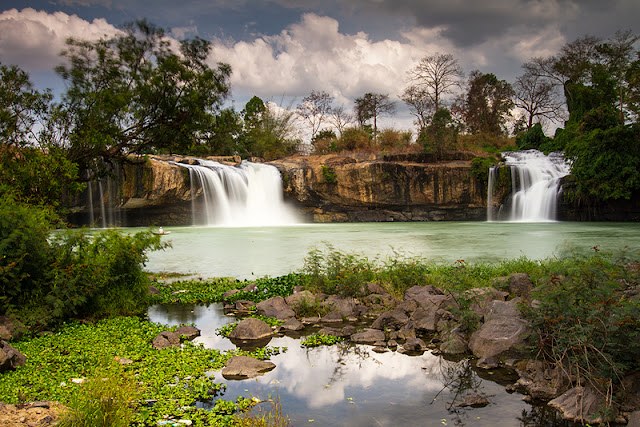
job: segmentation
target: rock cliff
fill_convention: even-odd
[[[309,221],[322,222],[434,221],[443,220],[483,220],[486,216],[486,184],[473,177],[470,164],[471,155],[464,153],[453,153],[440,162],[424,154],[385,156],[373,154],[310,156],[295,156],[268,163],[280,169],[283,179],[285,198],[295,204]],[[153,225],[184,225],[192,223],[192,192],[196,201],[203,195],[198,185],[192,189],[188,170],[176,163],[190,163],[192,158],[178,156],[150,156],[132,164],[125,164],[117,173],[117,183],[102,183],[99,194],[94,183],[92,194],[85,194],[79,198],[69,222],[76,224],[88,224],[90,216],[100,226],[98,218],[102,214],[110,218],[106,225],[148,226]],[[210,158],[217,161],[233,164],[239,162],[239,158]],[[93,208],[89,208],[89,200],[93,200]]]
[[[279,168],[283,176],[285,196],[300,204],[302,212],[315,222],[429,221],[448,220],[482,220],[486,218],[486,184],[472,177],[470,160],[473,156],[466,153],[452,153],[449,158],[437,162],[432,158],[421,154],[392,156],[372,155],[349,155],[295,156],[269,163]]]

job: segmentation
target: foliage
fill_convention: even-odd
[[[474,157],[471,162],[471,173],[479,182],[485,184],[483,185],[488,185],[489,172],[490,168],[498,163],[498,159],[492,156],[490,157]]]
[[[150,232],[140,232],[134,235],[125,235],[113,230],[88,235],[81,231],[58,231],[51,234],[52,224],[47,216],[47,211],[18,203],[9,196],[4,194],[0,200],[0,247],[2,255],[0,262],[0,290],[1,310],[15,315],[28,325],[37,328],[72,317],[113,315],[137,313],[146,309],[149,280],[142,271],[148,251],[164,248],[159,238]]]
[[[300,342],[301,346],[309,348],[312,347],[317,347],[323,345],[332,345],[342,341],[343,338],[331,335],[317,334],[312,334],[312,335],[302,338]]]
[[[626,268],[626,259],[597,254],[585,261],[575,260],[561,275],[552,275],[545,285],[535,290],[533,297],[539,300],[535,308],[525,307],[524,312],[532,326],[532,349],[540,358],[553,362],[562,368],[569,378],[588,381],[597,389],[610,394],[612,389],[619,385],[624,373],[640,369],[640,364],[636,356],[640,350],[640,305],[637,300],[626,296],[623,292],[627,287],[636,286],[640,280],[637,269]]]
[[[318,155],[327,154],[337,151],[337,137],[334,131],[329,129],[323,129],[316,134],[311,140],[311,144],[313,148],[313,153]]]
[[[128,427],[132,422],[135,408],[139,399],[139,390],[133,378],[126,375],[121,367],[112,364],[97,369],[93,376],[87,379],[84,384],[72,398],[68,410],[61,418],[57,425],[61,427]]]
[[[332,167],[326,165],[322,165],[321,168],[323,180],[324,183],[331,184],[335,184],[339,181],[337,179],[337,175],[333,168]]]
[[[389,94],[366,93],[362,98],[356,98],[355,103],[355,110],[358,121],[362,128],[371,119],[373,119],[373,134],[374,140],[377,140],[377,118],[383,115],[394,115],[396,110],[395,103],[389,99]]]
[[[255,286],[252,291],[243,291],[236,293],[227,299],[228,302],[234,302],[241,299],[257,302],[263,301],[276,296],[286,297],[292,294],[295,286],[299,286],[304,283],[302,275],[298,273],[290,273],[286,275],[273,278],[268,277],[260,278],[254,281]],[[246,281],[243,287],[246,287]]]
[[[297,117],[294,111],[278,106],[274,103],[263,104],[259,97],[254,97],[247,105],[245,111],[245,130],[240,139],[244,151],[247,155],[259,157],[270,160],[287,156],[292,154],[297,150],[300,140],[294,125]]]
[[[371,147],[371,134],[365,129],[353,127],[345,128],[337,142],[337,151],[368,151]]]
[[[231,278],[214,278],[205,280],[179,280],[163,284],[157,287],[161,294],[151,296],[151,303],[156,304],[209,304],[215,302],[221,302],[224,293],[231,289],[237,289],[245,286],[246,284]]]
[[[63,55],[68,61],[55,70],[69,84],[64,99],[64,112],[70,119],[68,158],[79,165],[82,170],[91,170],[93,160],[103,159],[107,162],[115,158],[124,158],[131,153],[142,153],[158,150],[172,152],[187,152],[201,141],[210,128],[215,113],[229,93],[228,79],[232,70],[228,65],[220,63],[212,69],[206,61],[211,48],[210,42],[198,38],[181,41],[178,53],[172,48],[163,30],[143,20],[126,25],[114,38],[92,41],[69,39]]]
[[[231,322],[221,327],[216,330],[217,335],[223,336],[228,338],[229,334],[238,326],[239,322]],[[250,317],[260,319],[272,327],[283,325],[284,321],[273,318],[255,314],[248,316]]]
[[[142,405],[129,401],[135,410],[132,425],[157,425],[160,420],[190,419],[195,425],[233,425],[238,414],[254,405],[250,399],[240,397],[235,403],[219,399],[225,392],[224,384],[216,383],[208,371],[221,369],[229,358],[235,355],[247,355],[260,358],[267,358],[281,351],[277,348],[264,348],[252,353],[237,351],[222,352],[187,342],[180,348],[153,349],[150,343],[154,337],[168,327],[132,317],[120,317],[100,321],[94,324],[66,324],[56,333],[13,343],[17,349],[28,356],[27,363],[19,369],[0,375],[0,401],[17,404],[21,399],[31,400],[55,400],[67,405],[74,402],[79,414],[90,415],[97,404],[107,402],[85,401],[84,396],[113,396],[122,399],[134,394]],[[213,411],[195,407],[197,401],[208,401],[218,398]],[[118,362],[126,359],[133,362],[120,366]],[[86,379],[81,385],[71,379]],[[134,377],[136,386],[128,386]]]
[[[328,245],[325,253],[317,249],[310,251],[304,261],[303,271],[305,280],[305,287],[315,291],[330,294],[339,294],[343,296],[355,296],[360,289],[368,282],[374,279],[375,275],[373,270],[374,266],[371,262],[354,254],[347,254],[334,250],[332,246]]]
[[[454,149],[457,143],[458,129],[449,110],[445,109],[439,109],[434,115],[430,125],[423,129],[420,133],[419,140],[426,152],[435,152],[438,157],[442,157],[446,151]]]
[[[0,65],[0,141],[0,193],[11,192],[17,199],[30,204],[58,207],[62,201],[62,196],[73,193],[83,187],[76,182],[78,171],[76,165],[72,164],[52,141],[52,137],[47,126],[52,117],[51,92],[42,93],[34,90],[27,74],[17,67]]]
[[[472,134],[483,133],[498,135],[504,135],[508,133],[506,127],[506,120],[513,106],[513,90],[510,84],[504,80],[500,80],[492,73],[483,74],[475,69],[469,76],[467,93],[457,104],[454,109],[463,119],[466,130]]]
[[[519,150],[523,150],[534,149],[538,149],[546,144],[548,144],[551,139],[545,135],[540,123],[537,123],[530,128],[530,129],[516,137],[516,144]]]

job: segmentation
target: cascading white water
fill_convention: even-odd
[[[273,166],[243,161],[239,166],[229,166],[216,162],[199,159],[197,165],[175,163],[189,169],[191,182],[193,218],[194,225],[224,226],[249,226],[286,225],[298,223],[298,218],[292,209],[284,203],[282,189],[282,181],[279,171]],[[196,202],[196,192],[202,188],[202,195],[201,202]]]
[[[561,153],[550,153],[548,156],[537,150],[528,150],[516,152],[504,153],[505,165],[510,167],[512,180],[512,193],[506,209],[502,210],[508,221],[529,222],[543,222],[556,220],[558,198],[562,190],[560,183],[560,179],[569,173],[570,166],[564,159]],[[489,199],[492,195],[495,178],[495,171],[493,167],[489,175]],[[488,213],[488,219],[492,221],[491,208],[492,204],[489,204]]]

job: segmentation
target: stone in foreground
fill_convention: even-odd
[[[225,379],[232,380],[241,380],[254,378],[272,370],[277,366],[271,362],[263,361],[247,356],[236,356],[229,359],[222,371],[222,374]]]

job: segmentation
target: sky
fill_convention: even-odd
[[[224,61],[232,66],[230,103],[239,111],[254,94],[263,99],[294,106],[313,91],[325,91],[334,96],[334,103],[350,109],[355,98],[370,92],[387,94],[398,103],[398,115],[386,119],[386,126],[406,129],[413,128],[411,116],[398,97],[407,85],[407,73],[423,57],[439,53],[452,53],[467,74],[476,69],[512,83],[522,73],[521,65],[532,57],[554,55],[565,44],[585,35],[609,38],[618,30],[630,30],[640,35],[640,1],[636,0],[3,0],[0,15],[0,62],[4,65],[17,65],[28,72],[38,88],[50,87],[59,94],[64,88],[64,82],[51,70],[63,60],[59,55],[68,37],[93,40],[114,35],[123,24],[142,18],[168,30],[172,38],[181,39],[197,36],[211,41],[213,48],[209,59],[211,66]]]

